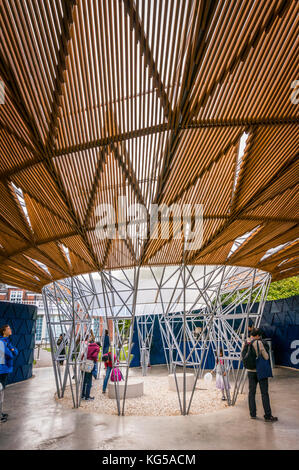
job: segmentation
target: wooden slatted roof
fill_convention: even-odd
[[[299,272],[298,189],[298,127],[299,105],[291,99],[293,82],[298,78],[298,22],[299,4],[294,0],[155,0],[108,0],[97,2],[93,0],[0,0],[0,80],[4,85],[5,99],[0,108],[0,281],[37,291],[52,280],[102,269],[148,265],[179,264],[182,260],[182,241],[171,236],[166,240],[148,238],[141,245],[132,239],[98,240],[95,231],[97,219],[95,209],[99,204],[108,203],[117,207],[119,196],[127,196],[129,204],[140,203],[150,212],[150,204],[204,204],[203,243],[199,250],[188,252],[186,262],[192,264],[232,264],[256,267],[270,271],[276,280]],[[242,141],[246,143],[241,154]]]

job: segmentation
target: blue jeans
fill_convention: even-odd
[[[106,370],[106,374],[103,384],[103,391],[106,391],[107,386],[111,373],[112,368],[108,366]]]
[[[84,380],[83,385],[82,394],[82,398],[88,398],[90,397],[90,393],[92,386],[92,372],[88,373],[89,372],[85,372]]]
[[[94,367],[91,373],[95,380],[96,378],[97,380],[98,368],[98,364],[99,363],[95,362]]]
[[[3,408],[2,410],[3,405],[4,395],[4,391],[6,384],[8,376],[8,374],[0,374],[0,383],[2,384],[3,390],[0,391],[0,417],[1,417],[3,413],[2,414]]]

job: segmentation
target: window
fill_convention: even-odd
[[[23,295],[23,291],[11,291],[10,296],[10,301],[12,302],[21,303],[22,301]]]
[[[35,338],[36,336],[36,341],[41,341],[42,337],[43,323],[43,317],[42,315],[38,315],[37,317],[36,326],[36,333]]]

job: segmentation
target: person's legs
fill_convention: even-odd
[[[91,372],[89,373],[86,372],[85,375],[86,388],[85,389],[85,397],[86,399],[90,398],[90,393],[92,386],[92,374]]]
[[[81,398],[85,398],[86,396],[86,387],[87,383],[86,378],[86,372],[84,375],[82,390],[82,393]],[[83,371],[82,374],[84,373]]]
[[[257,376],[256,372],[248,372],[249,389],[248,400],[250,415],[252,417],[256,417],[256,403],[255,398],[257,383]]]
[[[3,408],[4,394],[4,390],[6,385],[8,374],[0,374],[0,381],[1,385],[0,390],[0,421],[2,422],[6,422],[7,420],[8,415],[5,413],[3,413]]]
[[[263,416],[266,418],[268,418],[272,416],[272,412],[271,411],[269,395],[268,390],[268,378],[266,378],[261,380],[260,379],[259,383],[262,399],[263,406],[265,415]]]
[[[7,382],[8,375],[7,373],[5,374],[0,374],[0,382],[2,385],[4,390]]]
[[[112,368],[108,366],[106,370],[106,374],[103,384],[103,392],[105,392],[107,387],[107,386],[110,376]]]
[[[94,367],[92,371],[92,375],[96,381],[97,378],[98,370],[98,364],[99,363],[95,362]]]

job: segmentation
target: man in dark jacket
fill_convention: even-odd
[[[10,341],[10,337],[12,333],[11,329],[9,325],[5,325],[0,328],[0,384],[1,391],[0,402],[1,406],[0,411],[0,422],[2,423],[7,421],[8,414],[2,413],[2,409],[4,390],[6,385],[8,374],[13,372],[13,360],[18,354],[17,348],[12,345]]]
[[[269,355],[265,348],[263,343],[261,340],[262,330],[253,328],[251,332],[251,336],[247,342],[249,348],[253,348],[249,352],[252,356],[253,364],[251,368],[247,368],[248,375],[249,389],[248,402],[249,406],[250,416],[252,419],[256,419],[256,403],[255,399],[257,384],[259,384],[260,389],[261,393],[263,406],[264,410],[264,420],[267,422],[276,422],[278,418],[272,416],[268,388],[268,378],[264,378],[260,380],[258,380],[255,364],[258,353],[266,360],[269,360]],[[246,345],[246,342],[243,346],[243,350]]]

